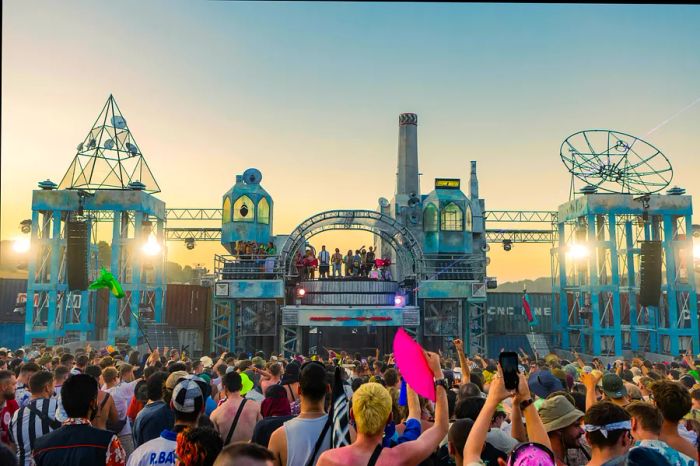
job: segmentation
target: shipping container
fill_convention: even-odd
[[[523,308],[523,293],[487,293],[487,329],[490,334],[524,334],[530,332],[548,334],[552,332],[552,321],[554,312],[551,293],[527,293],[531,309],[538,322],[536,326],[530,326]]]
[[[0,323],[24,323],[25,319],[24,313],[14,312],[14,311],[17,306],[17,300],[20,293],[26,293],[27,285],[27,279],[4,279],[0,279]]]
[[[165,312],[164,321],[180,329],[204,329],[209,321],[211,294],[211,288],[193,285],[169,284],[167,288],[165,306]]]
[[[487,335],[487,357],[490,358],[497,359],[501,350],[519,352],[519,348],[521,348],[527,353],[531,355],[534,354],[526,334],[511,334],[507,335]],[[551,339],[547,338],[549,345],[551,345]]]
[[[0,323],[0,347],[3,347],[11,349],[16,349],[22,346],[24,342],[24,323]]]

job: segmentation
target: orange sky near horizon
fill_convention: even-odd
[[[675,169],[673,183],[696,195],[700,176],[700,104],[682,110],[698,99],[700,9],[689,7],[623,7],[619,5],[326,4],[130,1],[120,5],[69,0],[62,2],[3,2],[0,239],[20,237],[19,221],[31,217],[31,193],[41,179],[59,182],[109,94],[113,94],[162,191],[158,196],[170,207],[220,207],[221,197],[247,167],[256,167],[264,174],[262,184],[274,199],[274,232],[282,235],[316,212],[346,208],[375,209],[379,197],[392,198],[395,182],[399,112],[418,113],[419,164],[423,194],[431,191],[435,177],[458,177],[467,185],[470,160],[477,160],[481,196],[490,210],[554,210],[569,199],[570,178],[558,155],[565,137],[584,128],[611,128],[643,137],[666,153]],[[503,282],[550,275],[549,245],[516,245],[510,253],[492,244],[488,273]],[[168,259],[184,264],[212,267],[213,255],[226,253],[219,243],[198,243],[192,252],[179,242],[168,244]],[[345,250],[372,243],[369,233],[327,232],[311,241]],[[571,23],[579,24],[588,34],[571,34]],[[617,30],[613,54],[609,41],[611,29]],[[112,28],[101,27],[107,17]]]

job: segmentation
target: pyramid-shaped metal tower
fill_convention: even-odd
[[[78,189],[88,191],[115,189],[130,189],[140,183],[145,184],[144,192],[157,193],[160,189],[129,129],[114,98],[111,94],[89,133],[77,147],[77,152],[58,189]]]

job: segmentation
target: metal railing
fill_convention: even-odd
[[[485,276],[486,259],[477,255],[447,254],[426,254],[423,258],[423,266],[424,278],[430,280],[483,280]]]
[[[279,256],[275,255],[273,256],[256,254],[254,255],[215,255],[214,271],[219,280],[264,279],[277,279],[282,278],[282,271],[280,268]]]

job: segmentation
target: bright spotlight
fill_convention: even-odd
[[[403,307],[405,306],[406,298],[404,295],[398,294],[394,296],[394,303],[395,307]]]
[[[575,260],[579,260],[588,257],[590,252],[588,248],[581,244],[571,244],[568,248],[567,255],[571,258]]]
[[[154,235],[150,235],[147,241],[143,246],[142,250],[146,255],[150,256],[154,256],[160,253],[161,249],[161,245],[158,242]]]
[[[303,298],[305,295],[305,289],[301,288],[298,288],[296,293],[298,298]]]
[[[12,247],[15,252],[21,254],[28,252],[30,248],[30,239],[28,238],[17,238],[13,243]]]

